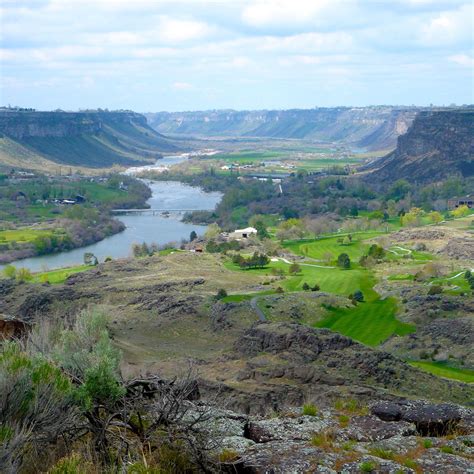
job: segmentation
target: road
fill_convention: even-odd
[[[251,307],[254,309],[260,321],[264,322],[266,321],[266,317],[262,310],[259,308],[257,303],[259,298],[258,296],[251,298],[250,303]]]

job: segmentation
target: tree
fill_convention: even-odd
[[[451,214],[456,218],[464,217],[470,214],[470,210],[468,206],[467,205],[463,205],[451,211]]]
[[[379,245],[375,244],[372,244],[368,252],[368,256],[371,257],[376,260],[381,260],[385,257],[386,253],[383,247]]]
[[[219,300],[225,298],[227,295],[227,291],[225,289],[221,288],[222,289],[219,289],[216,295],[216,300]]]
[[[194,230],[192,231],[191,231],[189,239],[190,243],[191,242],[197,239],[197,234]]]
[[[262,221],[257,221],[254,226],[257,231],[257,235],[260,240],[267,239],[271,236],[270,235],[267,230],[266,227]]]
[[[13,265],[8,265],[3,269],[3,273],[5,277],[11,279],[15,279],[17,270]]]
[[[83,254],[83,260],[85,265],[92,265],[94,266],[98,264],[98,260],[96,256],[93,253],[87,252]]]
[[[296,274],[301,272],[301,268],[299,264],[295,263],[292,263],[289,268],[289,270],[288,270],[290,274]]]
[[[310,287],[308,283],[306,282],[304,282],[302,286],[302,289],[305,291],[309,291],[310,289]]]
[[[320,286],[317,284],[315,284],[311,289],[311,291],[318,291],[320,290]]]
[[[464,275],[464,277],[466,280],[470,280],[472,276],[472,274],[471,270],[467,269]]]
[[[337,261],[337,265],[341,268],[346,269],[350,269],[351,265],[351,262],[349,257],[348,254],[344,253],[341,253],[338,257]]]
[[[218,224],[216,223],[211,223],[207,228],[205,235],[206,240],[210,240],[215,239],[221,234],[222,230]]]
[[[331,252],[327,251],[323,253],[323,261],[328,265],[334,260],[334,256]]]
[[[436,224],[442,222],[443,218],[442,214],[440,212],[436,211],[433,211],[428,214],[428,218],[429,218],[431,222]]]
[[[358,302],[363,302],[364,300],[364,296],[361,290],[356,290],[353,295],[353,297],[352,299]]]

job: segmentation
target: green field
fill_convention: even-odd
[[[319,239],[288,241],[283,243],[284,247],[296,254],[312,258],[318,260],[323,260],[326,254],[333,254],[333,260],[337,259],[337,256],[342,253],[347,253],[352,261],[356,261],[362,256],[367,253],[370,244],[365,241],[383,234],[382,232],[374,232],[352,233],[352,242],[348,244],[339,244],[338,239],[345,236],[346,234],[337,235],[328,237],[323,237]]]
[[[6,230],[0,231],[0,242],[6,243],[15,241],[18,242],[31,242],[40,237],[50,236],[52,233],[50,230],[25,228],[20,229],[10,230]]]
[[[41,283],[48,282],[52,284],[56,284],[63,283],[70,275],[88,270],[88,269],[93,268],[92,266],[84,265],[59,269],[38,273],[33,274],[33,282]]]
[[[464,369],[452,367],[444,362],[436,362],[414,361],[408,362],[413,366],[437,376],[460,381],[467,383],[474,383],[474,370]]]
[[[235,264],[229,261],[224,264],[229,269],[242,272],[250,272],[270,276],[272,267],[283,270],[286,278],[274,284],[282,287],[287,292],[303,291],[303,284],[307,283],[311,286],[318,284],[321,291],[343,296],[347,296],[357,290],[361,290],[366,300],[351,309],[342,308],[330,309],[328,315],[315,326],[320,327],[325,327],[345,335],[365,344],[373,346],[378,345],[393,334],[404,335],[415,331],[415,326],[398,321],[396,317],[397,307],[395,299],[391,298],[381,300],[379,296],[373,289],[376,281],[372,271],[359,268],[348,270],[328,267],[324,268],[308,265],[301,265],[301,273],[292,276],[288,275],[289,264],[280,261],[271,263],[264,269],[242,270]],[[232,295],[223,301],[241,301],[252,298],[255,294],[246,295]],[[268,294],[268,292],[263,292],[258,295]]]
[[[376,346],[394,334],[402,336],[415,331],[415,326],[409,324],[403,323],[396,319],[396,312],[397,308],[395,299],[391,298],[383,299],[378,298],[371,301],[359,303],[354,309],[338,309],[330,310],[330,314],[315,326],[322,327],[336,331],[362,343],[372,346]]]
[[[207,155],[202,157],[202,159],[217,160],[225,161],[231,163],[233,162],[241,164],[247,164],[252,163],[257,164],[262,161],[271,160],[278,160],[286,154],[280,151],[267,151],[259,152],[261,151],[242,150],[244,151],[239,151],[227,153],[220,153],[212,155]]]

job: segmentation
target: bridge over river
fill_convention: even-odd
[[[110,211],[114,214],[149,214],[156,215],[174,213],[181,213],[198,211],[202,209],[194,209],[188,208],[184,209],[182,208],[172,209],[168,208],[164,209],[152,208],[145,208],[143,209],[114,209]]]

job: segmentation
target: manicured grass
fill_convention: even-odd
[[[37,273],[33,274],[33,282],[40,283],[48,282],[52,284],[56,284],[63,283],[70,275],[88,270],[88,269],[93,268],[92,266],[84,265],[78,266],[58,269],[45,272]]]
[[[330,310],[330,314],[315,326],[327,328],[345,335],[365,344],[372,346],[376,346],[394,334],[401,335],[405,335],[415,331],[415,326],[401,322],[396,319],[396,302],[394,298],[389,298],[382,300],[378,298],[374,300],[360,303],[352,309],[336,309]]]
[[[39,237],[48,236],[53,233],[49,230],[45,230],[26,228],[19,228],[21,229],[10,230],[6,230],[0,231],[0,243],[3,242],[7,243],[12,241],[23,242],[30,242],[34,240]]]
[[[213,154],[215,155],[204,156],[203,158],[207,160],[220,160],[225,161],[231,163],[233,162],[241,164],[247,164],[252,163],[257,164],[262,161],[271,160],[277,160],[285,154],[283,152],[275,151],[265,151],[261,152],[257,151],[236,151],[236,152]]]
[[[379,296],[373,289],[375,278],[371,271],[360,268],[345,270],[337,268],[322,268],[302,265],[300,275],[288,276],[289,265],[283,262],[271,262],[267,268],[251,270],[240,270],[238,266],[229,261],[225,263],[226,268],[242,272],[246,271],[263,275],[271,275],[271,268],[280,268],[285,272],[286,278],[274,284],[282,287],[287,292],[302,291],[305,282],[311,286],[317,283],[322,291],[339,295],[346,296],[360,289],[364,293],[365,301],[352,308],[335,309],[329,310],[329,314],[317,324],[317,327],[325,327],[345,335],[365,344],[373,346],[378,345],[393,334],[404,335],[414,331],[416,327],[401,322],[396,319],[397,308],[395,299],[391,298],[381,300]],[[232,295],[223,301],[242,301],[256,295]]]
[[[232,294],[227,296],[221,299],[223,300],[220,300],[227,303],[230,302],[239,302],[251,300],[253,297],[260,296],[270,295],[275,293],[275,291],[273,290],[265,290],[265,291],[243,294]]]
[[[370,239],[382,234],[383,233],[374,231],[372,232],[356,233],[352,234],[352,242],[348,244],[340,244],[338,241],[339,238],[344,238],[344,235],[338,235],[316,239],[307,240],[287,241],[283,243],[284,247],[299,255],[303,255],[314,259],[321,260],[329,253],[333,255],[333,260],[336,260],[339,254],[343,253],[347,253],[352,261],[357,261],[363,255],[367,253],[370,244],[364,241]]]
[[[461,381],[467,383],[474,383],[474,370],[457,368],[449,366],[447,363],[443,362],[410,361],[410,365],[417,367],[425,371],[437,376],[456,380]]]

